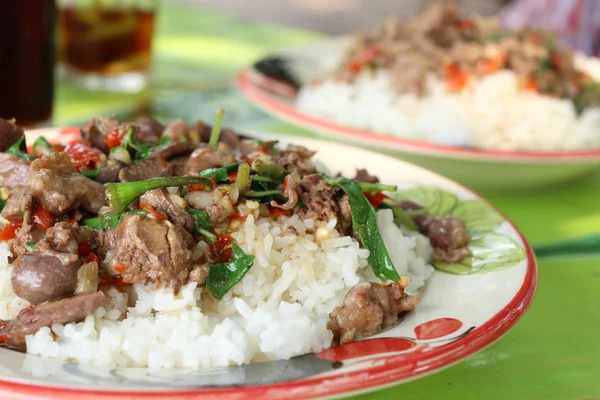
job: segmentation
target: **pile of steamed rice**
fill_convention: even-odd
[[[511,71],[503,70],[479,79],[472,78],[461,93],[452,93],[447,90],[445,82],[434,76],[429,77],[426,88],[428,95],[421,97],[410,94],[399,94],[394,88],[391,76],[387,71],[381,69],[374,74],[369,71],[362,72],[352,84],[328,78],[316,84],[303,87],[297,99],[297,107],[304,112],[347,126],[364,129],[382,134],[449,145],[504,150],[537,150],[546,151],[600,148],[600,108],[591,108],[578,115],[571,99],[554,98],[521,89],[517,75]],[[600,60],[579,55],[576,59],[576,68],[587,73],[596,81],[600,81]]]
[[[327,329],[328,314],[341,302],[348,291],[360,282],[376,280],[368,264],[369,251],[360,247],[354,238],[347,236],[341,237],[334,229],[336,221],[318,222],[291,217],[281,217],[276,221],[249,217],[232,235],[246,253],[255,255],[254,265],[246,276],[220,301],[214,300],[206,290],[193,283],[184,286],[176,296],[169,290],[152,291],[150,287],[135,284],[137,299],[134,307],[128,308],[128,295],[113,288],[108,290],[109,302],[80,323],[63,325],[57,324],[26,337],[28,353],[54,358],[98,365],[162,368],[215,367],[286,358],[327,348],[331,345],[332,332]],[[391,211],[385,210],[378,213],[377,222],[393,262],[400,275],[407,275],[413,279],[406,291],[414,293],[434,271],[429,262],[432,250],[428,241],[423,235],[401,229],[394,224]],[[13,293],[10,282],[11,266],[7,265],[8,249],[6,244],[0,242],[0,319],[11,319],[28,304]]]

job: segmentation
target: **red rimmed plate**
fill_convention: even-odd
[[[408,163],[357,148],[307,139],[283,139],[278,135],[256,133],[259,137],[300,144],[318,150],[316,159],[328,169],[350,174],[358,167],[366,167],[384,181],[400,185],[400,196],[415,199],[434,213],[455,215],[464,218],[472,238],[469,257],[458,264],[439,264],[422,293],[422,301],[398,326],[370,339],[288,360],[225,368],[186,370],[153,370],[141,368],[113,368],[79,365],[22,354],[0,349],[0,398],[118,399],[126,398],[137,399],[236,399],[257,398],[280,399],[323,398],[354,394],[404,382],[451,365],[497,340],[523,316],[534,296],[537,279],[536,263],[532,250],[515,226],[484,200],[469,190],[443,177]],[[58,129],[29,132],[29,139],[43,134],[48,140],[67,142],[76,137],[76,131],[66,131],[62,136]]]
[[[566,181],[593,171],[600,166],[600,149],[560,152],[483,150],[439,144],[387,135],[341,125],[307,113],[300,110],[295,106],[293,93],[286,92],[275,82],[265,77],[253,67],[249,67],[237,73],[237,84],[242,93],[254,104],[269,114],[295,125],[318,133],[331,140],[356,145],[407,160],[436,171],[475,189],[487,191],[501,191],[519,189],[529,189]],[[325,39],[313,45],[283,50],[273,55],[288,60],[289,68],[300,78],[300,82],[310,82],[312,78],[319,76],[324,64],[335,54],[339,54],[344,45],[348,42],[348,38]]]

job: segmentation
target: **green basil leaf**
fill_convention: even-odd
[[[34,141],[33,146],[33,154],[37,156],[41,156],[50,154],[53,150],[51,145],[48,142],[43,136],[40,136]]]
[[[213,297],[219,300],[234,286],[242,280],[253,264],[254,256],[245,254],[241,248],[234,242],[232,244],[233,256],[233,260],[225,263],[211,265],[206,283],[206,287],[211,293]]]
[[[18,141],[9,147],[6,151],[6,153],[10,153],[20,157],[28,160],[31,161],[36,159],[37,158],[27,153],[27,148],[25,136],[22,136]]]
[[[2,211],[6,205],[6,201],[2,200],[0,200],[0,212],[2,212]]]
[[[116,228],[119,224],[123,216],[127,214],[133,214],[143,216],[147,215],[147,212],[142,210],[131,210],[120,214],[103,216],[87,219],[82,221],[81,225],[91,228],[95,230],[112,230]]]
[[[360,187],[359,183],[346,178],[341,177],[339,178],[326,178],[327,183],[340,188],[347,194],[351,211],[354,231],[358,234],[364,247],[370,251],[369,260],[375,274],[382,280],[398,281],[400,277],[393,264],[377,226],[375,210],[363,194]]]
[[[80,173],[84,176],[91,179],[95,178],[101,172],[103,168],[98,168],[98,169],[83,171]]]
[[[192,208],[186,208],[186,211],[194,217],[195,221],[195,228],[196,232],[202,235],[212,244],[216,239],[216,235],[211,232],[212,226],[210,219],[208,215],[205,211],[199,210]]]
[[[228,175],[230,171],[238,170],[240,163],[234,163],[221,168],[211,168],[200,172],[197,176],[203,177],[209,179],[214,176],[217,183],[230,183]]]

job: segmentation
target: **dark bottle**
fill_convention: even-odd
[[[56,17],[56,8],[54,0],[9,0],[3,1],[0,11],[0,117],[6,119],[15,118],[18,125],[25,126],[48,121],[51,119],[54,88],[54,63],[55,59],[54,40],[54,29]]]

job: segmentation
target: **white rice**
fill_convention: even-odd
[[[128,308],[128,295],[113,288],[108,291],[109,303],[79,324],[54,325],[26,338],[29,353],[54,358],[98,365],[162,368],[201,367],[216,367],[285,358],[328,348],[333,335],[327,328],[328,315],[341,301],[350,288],[365,280],[375,280],[367,261],[370,251],[360,248],[356,239],[340,236],[334,229],[336,221],[318,222],[282,217],[277,222],[266,219],[255,220],[250,215],[244,224],[233,235],[244,251],[255,255],[255,262],[249,273],[219,302],[194,283],[187,284],[176,296],[168,290],[151,291],[149,287],[136,285],[134,289],[137,296],[135,307]],[[404,232],[394,224],[391,211],[379,211],[377,221],[398,273],[412,277],[408,291],[414,293],[434,271],[428,261],[432,255],[427,238],[412,232]],[[8,250],[5,244],[0,244],[0,318],[9,319],[27,304],[15,296],[10,285],[11,267],[7,264]],[[297,235],[290,233],[289,227],[295,228]],[[318,240],[315,233],[321,227]]]
[[[427,84],[427,96],[420,97],[410,94],[400,95],[394,90],[392,80],[387,71],[380,70],[376,73],[364,72],[353,83],[349,83],[328,79],[302,89],[297,100],[297,107],[304,112],[344,125],[388,135],[443,144],[488,149],[515,150],[535,150],[550,151],[595,148],[600,147],[600,108],[588,109],[578,116],[571,100],[553,98],[528,91],[521,90],[516,74],[506,69],[479,79],[471,79],[463,91],[456,93],[447,92],[445,82],[431,75]],[[600,60],[578,56],[576,66],[600,82]]]

